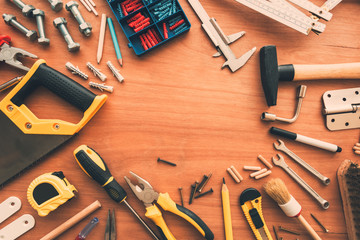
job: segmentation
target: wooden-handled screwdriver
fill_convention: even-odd
[[[136,217],[150,233],[155,240],[160,240],[157,236],[138,214],[129,204],[126,200],[127,194],[126,192],[115,179],[110,172],[106,164],[102,158],[92,149],[85,145],[81,145],[76,149],[74,151],[74,156],[77,162],[81,168],[88,176],[92,178],[102,186],[106,191],[111,198],[118,203],[124,203]]]

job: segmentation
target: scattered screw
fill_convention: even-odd
[[[65,8],[66,10],[71,12],[79,24],[79,31],[87,37],[91,35],[92,27],[90,23],[86,22],[85,21],[78,8],[78,3],[75,1],[69,1],[65,6]]]
[[[178,166],[176,164],[162,159],[158,158],[157,161],[157,162],[161,162],[166,163],[172,166]]]
[[[112,72],[116,79],[121,83],[124,81],[124,77],[119,73],[119,69],[118,71],[111,62],[112,61],[108,61],[107,64],[107,65]]]
[[[104,74],[100,72],[100,70],[95,67],[89,62],[88,61],[86,65],[88,66],[88,67],[94,74],[96,76],[102,81],[105,81],[107,78],[108,77]]]
[[[48,0],[48,1],[51,5],[52,10],[55,10],[53,11],[58,12],[62,10],[63,8],[63,2],[60,0]]]
[[[316,222],[320,225],[324,232],[326,232],[326,233],[330,231],[315,217],[311,212],[310,214]]]
[[[204,175],[202,180],[199,185],[197,189],[197,192],[201,193],[202,190],[205,186],[209,180],[212,175],[212,173],[211,173],[207,176],[208,175]]]
[[[279,240],[276,228],[277,227],[273,226],[273,229],[276,240]]]
[[[290,234],[299,235],[301,234],[299,233],[294,231],[284,228],[281,226],[279,226],[279,230],[290,233]]]
[[[80,46],[80,44],[75,42],[74,41],[71,36],[66,26],[67,24],[67,23],[66,19],[62,17],[57,17],[59,18],[55,18],[53,21],[54,26],[58,29],[64,38],[68,45],[68,50],[69,52],[73,52],[79,50]]]
[[[68,62],[65,65],[67,69],[71,71],[72,74],[77,75],[78,75],[86,80],[88,79],[88,75],[87,75],[81,71],[80,70],[79,68],[74,66],[72,63]]]
[[[101,84],[93,82],[89,82],[89,86],[95,88],[96,88],[102,91],[113,92],[113,86],[107,86],[103,83]]]
[[[212,187],[211,189],[207,191],[197,195],[198,196],[193,197],[196,199],[204,196],[205,195],[206,195],[213,192],[213,191]]]
[[[25,34],[26,37],[33,41],[37,38],[37,33],[36,31],[27,29],[27,28],[17,21],[15,16],[10,14],[3,14],[3,18],[6,24],[7,24],[14,27],[20,31]]]
[[[20,0],[12,0],[13,3],[21,9],[24,16],[29,17],[33,17],[33,12],[35,9],[35,7],[31,5],[28,5],[23,2]]]
[[[195,183],[191,185],[191,189],[192,187],[189,201],[189,205],[191,204],[194,199],[195,194],[199,183],[197,180]]]
[[[44,19],[45,14],[44,11],[40,10],[41,9],[37,9],[33,11],[33,16],[36,18],[37,26],[39,33],[38,43],[42,45],[48,45],[50,44],[50,40],[45,36]]]
[[[183,207],[184,206],[183,197],[182,191],[182,187],[180,187],[179,190],[180,195],[181,199],[181,206]]]

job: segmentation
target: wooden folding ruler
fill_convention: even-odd
[[[328,12],[341,2],[341,0],[328,0],[320,7],[307,0],[290,0],[288,2],[285,0],[234,0],[260,13],[277,21],[302,33],[308,35],[310,31],[312,31],[318,34],[323,32],[325,29],[325,24],[318,22],[320,18],[328,21],[332,18],[332,14]],[[290,2],[304,9],[312,14],[311,16],[308,16],[304,13],[291,4],[289,3]]]

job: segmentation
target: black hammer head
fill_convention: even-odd
[[[279,77],[277,57],[276,46],[272,45],[268,45],[270,46],[265,46],[260,49],[260,64],[261,78],[263,89],[265,95],[266,101],[268,106],[272,106],[276,105],[277,98],[278,84]]]

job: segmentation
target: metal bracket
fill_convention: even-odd
[[[326,126],[330,131],[349,129],[360,128],[360,88],[352,88],[348,89],[344,89],[338,90],[328,91],[323,94],[323,101],[324,105],[323,114],[326,115]]]
[[[4,227],[5,228],[0,229],[0,239],[3,240],[14,240],[33,228],[35,225],[35,220],[33,216],[29,214],[25,214],[15,220],[11,223]]]
[[[0,204],[0,223],[1,223],[20,210],[21,206],[21,201],[19,198],[12,196],[7,199]]]
[[[240,32],[227,36],[224,33],[219,26],[214,18],[210,18],[198,0],[188,0],[188,1],[199,18],[202,23],[202,27],[212,41],[218,52],[213,55],[213,57],[218,57],[222,55],[228,60],[222,65],[222,68],[228,66],[232,72],[234,72],[242,67],[246,63],[256,50],[256,46],[247,52],[242,56],[240,58],[236,58],[229,46],[233,42],[237,40],[245,34],[245,31]]]

